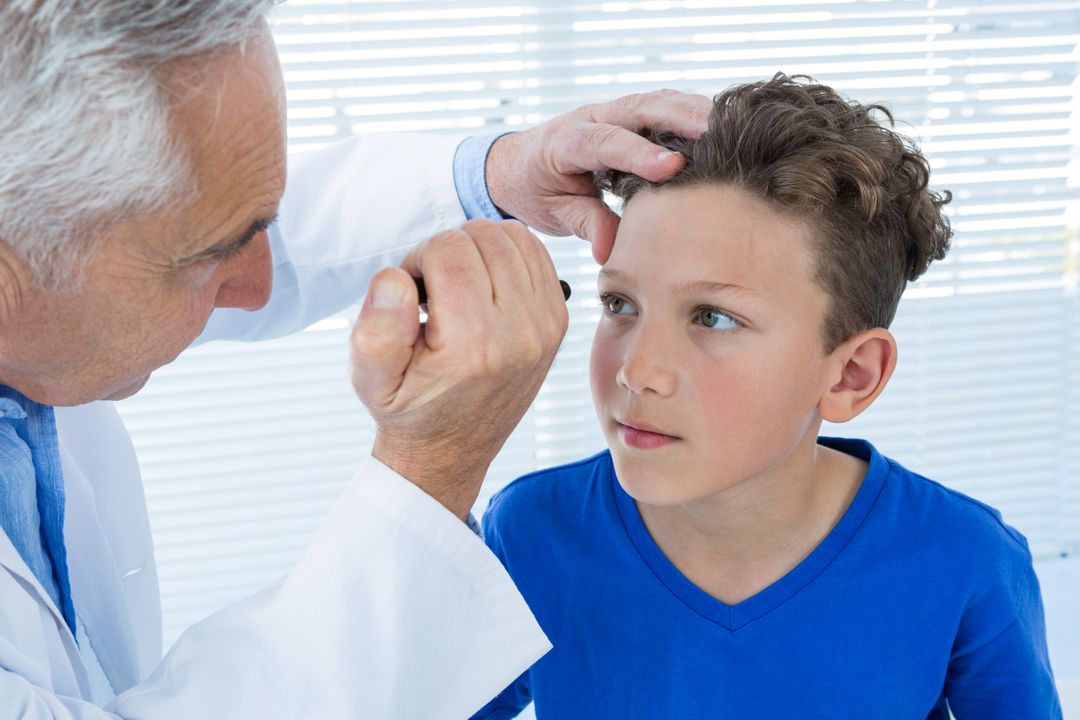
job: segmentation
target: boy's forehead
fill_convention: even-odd
[[[812,283],[814,272],[814,250],[811,231],[807,223],[775,210],[742,190],[728,185],[698,184],[642,190],[626,203],[611,258],[605,268],[607,277],[625,280],[678,276],[682,281],[723,284],[753,292],[771,292],[779,287]]]

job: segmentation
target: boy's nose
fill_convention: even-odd
[[[668,397],[675,392],[678,377],[672,366],[671,350],[673,346],[659,337],[642,332],[627,348],[623,361],[616,375],[616,382],[622,388],[634,394],[655,394],[662,397]]]

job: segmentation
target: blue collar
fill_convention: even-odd
[[[71,592],[63,530],[64,526],[65,497],[58,438],[53,408],[31,400],[12,388],[0,385],[0,525],[20,555],[61,611],[70,629],[75,632],[75,613]]]

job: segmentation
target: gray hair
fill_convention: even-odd
[[[130,213],[151,211],[176,201],[190,190],[192,179],[185,149],[174,142],[170,128],[170,100],[162,79],[179,62],[218,50],[242,45],[274,5],[276,0],[0,0],[0,171],[0,237],[27,263],[40,284],[55,287],[73,277],[97,248],[103,230]]]

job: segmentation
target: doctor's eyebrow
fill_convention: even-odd
[[[176,262],[179,267],[185,267],[201,261],[226,257],[242,249],[254,239],[258,234],[267,230],[277,219],[276,212],[274,215],[257,219],[242,233],[230,239],[209,247]]]

